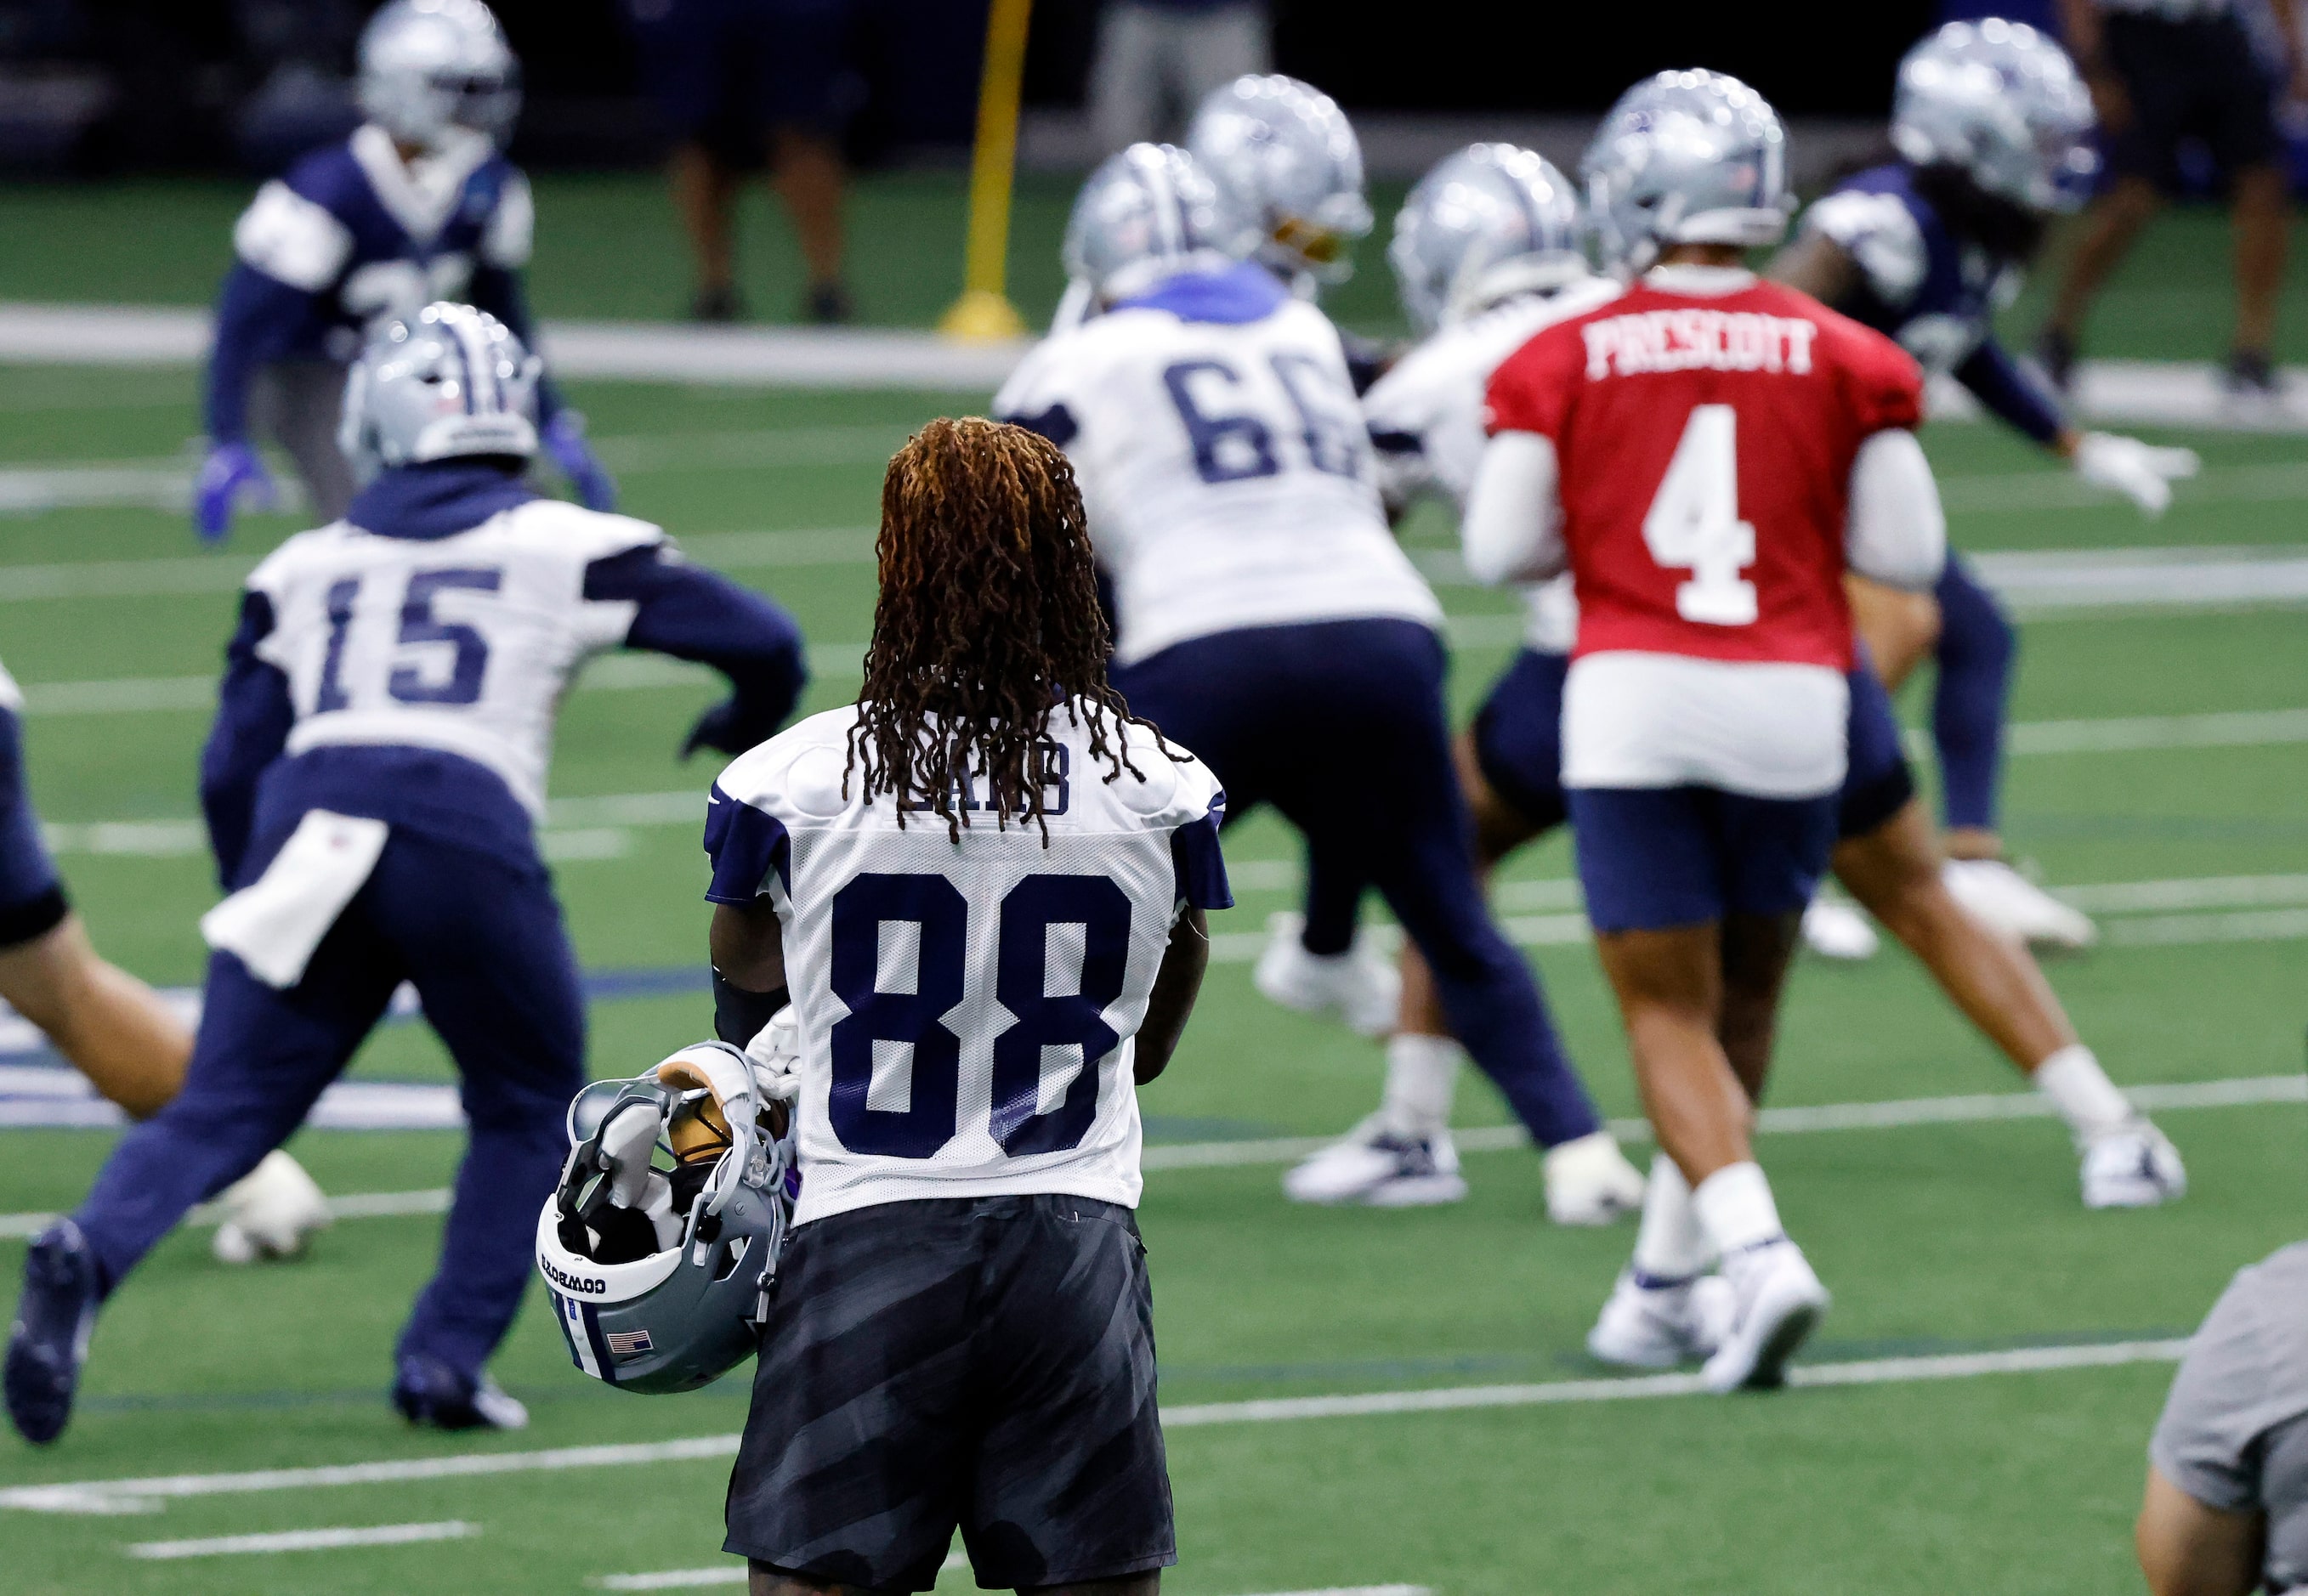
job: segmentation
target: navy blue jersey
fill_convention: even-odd
[[[2051,442],[2064,425],[2055,400],[2017,366],[1994,337],[1994,316],[2019,294],[2023,277],[2018,266],[1959,235],[1916,185],[1914,168],[1894,162],[1855,175],[1812,206],[1804,218],[1803,229],[1832,239],[1857,267],[1858,287],[1834,307],[1899,342],[1931,373],[1954,376],[1994,414],[2039,442]]]
[[[220,295],[207,404],[209,433],[219,442],[244,439],[248,382],[257,366],[280,360],[352,361],[372,328],[442,298],[471,303],[495,314],[528,343],[531,334],[516,274],[530,258],[534,210],[527,178],[478,134],[405,163],[383,129],[366,124],[346,141],[305,157],[285,177],[266,183],[235,226],[236,263]]]

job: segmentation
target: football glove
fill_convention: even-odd
[[[776,726],[758,725],[758,717],[733,696],[708,708],[696,719],[681,746],[680,759],[685,761],[702,748],[734,756],[746,752],[774,732]]]
[[[192,492],[194,528],[203,543],[218,544],[228,536],[236,509],[244,499],[254,509],[271,509],[277,502],[277,491],[269,473],[254,449],[245,442],[228,442],[213,445],[202,462]]]
[[[791,1104],[799,1096],[801,1052],[797,1017],[791,1004],[782,1008],[743,1050],[762,1096],[770,1101]]]
[[[2172,500],[2171,480],[2195,476],[2200,466],[2200,457],[2192,449],[2154,446],[2127,436],[2093,432],[2082,434],[2072,458],[2076,472],[2087,483],[2123,493],[2148,518],[2159,518]]]
[[[564,408],[557,412],[543,431],[543,444],[585,507],[600,512],[615,510],[617,497],[616,483],[586,441],[584,417],[575,411]]]

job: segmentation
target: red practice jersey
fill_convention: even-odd
[[[1545,435],[1557,449],[1564,536],[1581,614],[1575,653],[1629,650],[1718,659],[1853,666],[1852,625],[1842,585],[1848,479],[1861,442],[1884,428],[1914,428],[1922,416],[1921,374],[1914,360],[1891,340],[1784,285],[1760,281],[1725,295],[1677,294],[1641,281],[1604,305],[1543,330],[1496,369],[1488,390],[1488,428]]]

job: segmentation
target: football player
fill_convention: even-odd
[[[1483,445],[1484,389],[1499,364],[1540,327],[1616,293],[1615,284],[1589,275],[1574,247],[1576,209],[1566,183],[1535,154],[1479,144],[1444,161],[1415,189],[1398,219],[1391,252],[1409,320],[1428,335],[1365,399],[1391,509],[1429,493],[1462,509]],[[2082,1043],[2025,946],[2000,936],[1957,903],[1938,867],[1939,854],[1881,681],[1864,666],[1852,674],[1848,771],[1839,804],[1835,873],[1922,959],[1950,997],[2055,1104],[2082,1152],[2082,1197],[2089,1207],[2151,1206],[2183,1194],[2185,1174],[2171,1146],[2123,1096]],[[1578,621],[1567,578],[1529,590],[1525,644],[1456,746],[1485,870],[1565,819],[1559,756],[1562,690]],[[1380,1112],[1345,1141],[1313,1156],[1286,1182],[1293,1188],[1364,1163],[1350,1149],[1376,1125],[1399,1134],[1416,1113],[1445,1123],[1460,1061],[1415,949],[1405,949],[1402,1023],[1389,1043],[1388,1089]],[[1610,1361],[1643,1362],[1646,1348],[1601,1340],[1592,1350]]]
[[[354,368],[345,405],[345,448],[366,479],[344,520],[290,538],[249,577],[202,768],[202,800],[227,897],[202,923],[212,949],[199,1031],[184,1091],[119,1143],[80,1209],[34,1241],[4,1368],[5,1403],[19,1431],[43,1445],[65,1429],[97,1308],[189,1206],[241,1176],[292,1133],[409,981],[459,1068],[470,1145],[456,1181],[438,1273],[419,1297],[397,1349],[392,1403],[418,1425],[519,1428],[526,1414],[485,1372],[521,1301],[535,1217],[564,1161],[564,1110],[583,1082],[584,1014],[577,971],[532,828],[543,806],[555,713],[573,674],[593,654],[624,646],[702,662],[728,675],[733,692],[699,718],[684,749],[745,750],[771,734],[792,708],[805,678],[799,632],[782,609],[734,582],[685,562],[658,527],[537,497],[521,480],[537,447],[537,361],[508,330],[481,311],[444,303],[381,330]]]
[[[1992,317],[2013,298],[2050,219],[2080,205],[2097,166],[2090,98],[2059,46],[2025,25],[1994,19],[1948,24],[1910,50],[1900,67],[1890,135],[1900,159],[1854,176],[1807,210],[1799,238],[1771,264],[1770,275],[1895,338],[1932,373],[1953,375],[1995,416],[2073,466],[2084,481],[2124,493],[2149,517],[2160,516],[2173,496],[2169,480],[2196,472],[2194,452],[2075,427],[2052,395],[1995,340]],[[2017,638],[1995,601],[1959,559],[1949,559],[1931,600],[1860,586],[1853,596],[1879,670],[1895,691],[1926,651],[1937,661],[1933,729],[1941,768],[1950,887],[1968,907],[2012,936],[2067,947],[2088,946],[2097,936],[2089,919],[2028,882],[2004,862],[1996,819],[2004,717]]]
[[[1922,419],[1921,374],[1890,340],[1742,267],[1744,250],[1778,241],[1787,224],[1783,129],[1769,103],[1735,78],[1690,70],[1660,73],[1623,94],[1595,134],[1581,171],[1604,258],[1629,284],[1623,294],[1542,329],[1495,370],[1488,388],[1489,429],[1462,527],[1469,570],[1481,580],[1535,579],[1570,569],[1580,614],[1563,698],[1563,777],[1588,914],[1627,1031],[1637,1081],[1659,1143],[1634,1257],[1602,1312],[1706,1357],[1703,1378],[1716,1391],[1773,1386],[1830,1300],[1803,1252],[1787,1235],[1749,1139],[1798,922],[1830,859],[1843,778],[1855,642],[1841,580],[1847,566],[1901,590],[1926,589],[1939,576],[1945,533],[1929,468],[1912,430]],[[1709,1257],[1720,1257],[1723,1287],[1698,1287]]]
[[[346,371],[371,331],[439,299],[470,302],[533,344],[520,274],[530,257],[534,210],[528,179],[500,153],[520,108],[519,66],[491,11],[479,0],[392,0],[368,23],[359,43],[359,99],[367,121],[344,142],[306,157],[283,178],[266,183],[234,227],[236,262],[220,291],[204,400],[209,448],[194,488],[194,524],[204,540],[225,538],[239,502],[270,503],[274,491],[252,433],[271,436],[294,460],[316,525],[341,518],[357,485],[336,441]],[[614,509],[615,485],[585,440],[581,416],[563,408],[549,382],[538,388],[542,445],[590,509]]]
[[[135,1120],[154,1114],[181,1090],[194,1044],[189,1029],[147,985],[97,955],[47,854],[26,787],[21,725],[22,692],[0,666],[0,999],[39,1028],[100,1094]],[[290,1155],[276,1149],[217,1198],[225,1214],[212,1245],[219,1260],[237,1264],[293,1254],[332,1217],[319,1188]]]
[[[1205,912],[1231,905],[1218,837],[1227,802],[1215,770],[1136,716],[1106,677],[1111,636],[1100,609],[1083,504],[1064,454],[1026,430],[974,418],[931,422],[892,460],[883,489],[879,597],[858,704],[813,717],[731,764],[714,788],[708,826],[718,1034],[740,1048],[790,1031],[800,1192],[762,1329],[752,1404],[728,1493],[727,1551],[748,1557],[756,1596],[929,1589],[960,1527],[981,1587],[1132,1596],[1153,1592],[1177,1555],[1156,1393],[1150,1286],[1133,1213],[1141,1191],[1137,1092],[1172,1059],[1208,962]]]
[[[1310,852],[1376,888],[1430,961],[1452,1027],[1546,1154],[1551,1210],[1583,1217],[1632,1205],[1641,1182],[1600,1123],[1552,1027],[1529,966],[1490,920],[1473,874],[1467,815],[1451,771],[1440,605],[1391,535],[1377,494],[1369,441],[1331,325],[1262,264],[1235,257],[1272,236],[1181,151],[1141,144],[1099,167],[1078,200],[1064,243],[1070,273],[1097,285],[1098,315],[1031,352],[996,399],[996,410],[1057,441],[1075,463],[1119,620],[1114,681],[1133,708],[1197,750],[1228,789],[1234,815],[1270,802],[1301,832]],[[1451,1200],[1464,1186],[1447,1137],[1371,1145],[1398,1167],[1381,1200],[1399,1204]],[[1351,133],[1331,102],[1309,93],[1275,107],[1296,131],[1279,134],[1317,151],[1351,146]]]

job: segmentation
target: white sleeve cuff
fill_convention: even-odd
[[[1532,433],[1505,432],[1493,437],[1484,450],[1461,521],[1463,555],[1471,576],[1486,585],[1543,579],[1559,573],[1565,565],[1565,550],[1562,540],[1558,459],[1553,440]]]

